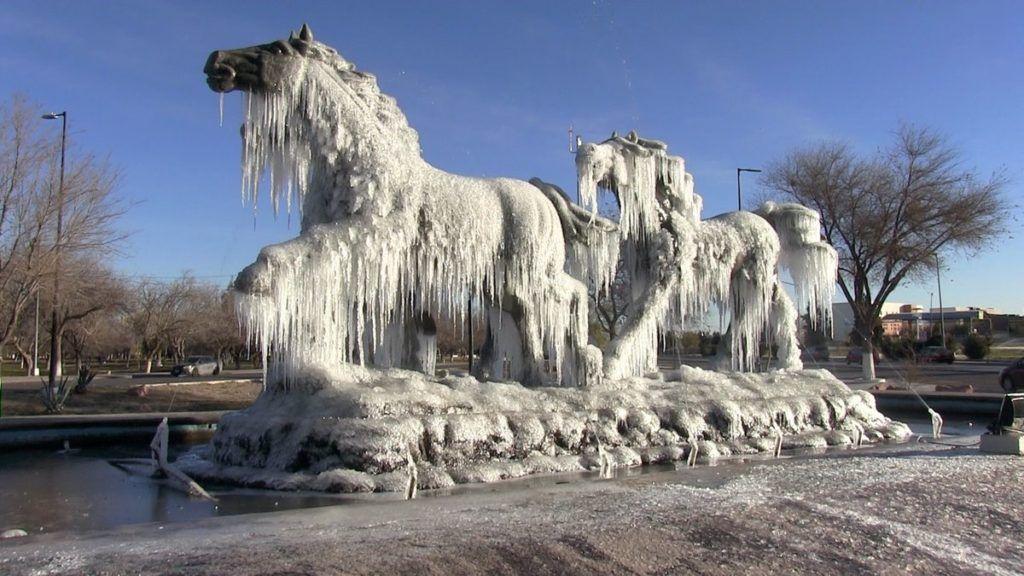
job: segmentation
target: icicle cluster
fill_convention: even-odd
[[[829,318],[836,270],[835,250],[818,238],[819,222],[817,213],[798,205],[774,205],[760,216],[745,212],[735,212],[701,222],[702,199],[696,194],[682,158],[668,155],[664,143],[644,139],[631,132],[628,138],[613,137],[602,143],[581,145],[576,156],[580,202],[595,211],[598,191],[604,188],[615,195],[621,208],[621,255],[633,293],[630,319],[611,346],[604,362],[610,377],[644,374],[654,366],[658,333],[673,315],[680,324],[704,316],[713,305],[730,320],[728,339],[730,367],[745,371],[756,367],[763,341],[776,342],[780,350],[780,366],[800,367],[796,336],[796,311],[778,280],[779,264],[789,270],[797,286],[797,297],[811,306],[812,321]]]
[[[244,199],[256,203],[261,188],[268,188],[275,211],[283,198],[288,210],[296,200],[302,208],[302,234],[293,240],[265,248],[256,262],[239,275],[239,288],[250,295],[240,299],[240,310],[253,340],[260,341],[264,355],[273,358],[278,380],[289,381],[306,368],[350,362],[395,364],[408,351],[407,318],[425,312],[463,321],[468,298],[500,307],[507,298],[525,315],[511,342],[497,342],[498,349],[522,348],[536,364],[547,354],[560,367],[568,342],[579,348],[587,335],[585,287],[563,272],[565,249],[553,207],[539,191],[523,181],[464,178],[430,167],[420,156],[417,138],[392,99],[380,93],[372,76],[356,71],[339,57],[335,62],[297,58],[278,92],[246,94],[242,180]],[[611,247],[589,257],[594,267],[603,266]]]
[[[767,202],[756,211],[771,223],[779,236],[781,247],[780,263],[790,274],[793,279],[798,303],[807,309],[812,326],[830,328],[832,324],[832,301],[835,295],[838,257],[834,248],[820,238],[820,215],[815,211],[799,204]]]

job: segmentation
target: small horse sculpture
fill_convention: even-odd
[[[641,138],[634,131],[625,138],[614,135],[603,142],[582,144],[576,154],[580,201],[596,211],[597,191],[602,188],[613,193],[620,207],[620,226],[627,271],[635,297],[631,315],[604,353],[604,376],[611,379],[645,374],[656,369],[657,333],[671,318],[680,321],[703,317],[713,304],[731,319],[720,357],[732,369],[747,370],[755,368],[763,340],[778,344],[779,368],[802,368],[796,337],[797,310],[778,280],[779,263],[789,270],[797,286],[797,293],[811,304],[813,319],[829,317],[837,263],[835,251],[819,239],[819,217],[816,212],[795,204],[767,204],[756,213],[737,211],[701,221],[702,198],[694,192],[693,176],[686,172],[683,158],[669,155],[665,143]]]

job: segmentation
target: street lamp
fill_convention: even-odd
[[[737,188],[738,210],[742,210],[742,203],[741,180],[741,172],[746,172],[759,173],[763,171],[759,169],[745,168],[737,168]]]
[[[48,120],[55,120],[59,118],[62,120],[60,173],[58,195],[55,247],[55,264],[53,286],[53,297],[51,319],[51,335],[48,383],[51,389],[56,387],[61,367],[60,358],[60,347],[58,331],[58,311],[60,307],[60,282],[61,250],[63,238],[64,178],[65,167],[67,112],[43,114],[42,118]]]
[[[937,286],[939,305],[941,340],[942,347],[946,347],[946,332],[944,312],[942,297],[941,282],[941,266],[937,252],[935,255],[936,261]]]

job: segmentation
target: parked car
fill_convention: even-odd
[[[830,351],[828,345],[815,345],[817,346],[812,346],[802,349],[800,356],[801,360],[808,361],[822,362],[830,360]]]
[[[953,352],[947,348],[940,346],[927,346],[916,356],[916,362],[933,363],[944,363],[951,364],[955,361],[955,356]]]
[[[1000,373],[999,381],[1002,388],[1005,392],[1010,393],[1024,389],[1024,358],[1021,358],[1003,369]]]
[[[175,377],[186,375],[216,375],[220,373],[220,368],[216,360],[211,356],[189,356],[185,362],[174,366],[171,371],[171,375]]]
[[[857,363],[858,364],[862,363],[863,357],[863,348],[856,346],[850,348],[846,357],[846,363],[849,364]],[[880,358],[880,354],[877,348],[872,348],[872,355],[875,363],[879,362]]]

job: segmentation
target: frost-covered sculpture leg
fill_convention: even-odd
[[[374,350],[365,345],[373,339],[370,334],[364,336],[364,349],[361,356],[371,359],[373,365],[387,368],[396,367],[418,371],[430,375],[434,374],[436,364],[437,344],[437,328],[433,319],[427,312],[410,312],[397,316],[390,321],[385,329],[381,342]],[[374,327],[370,324],[371,335]]]
[[[477,373],[481,375],[488,370],[492,379],[517,381],[526,385],[539,385],[542,381],[542,370],[543,354],[540,335],[523,302],[513,297],[507,296],[502,302],[502,307],[493,306],[488,309],[486,339],[481,351],[481,359]]]
[[[797,330],[798,314],[789,296],[778,282],[775,286],[772,302],[772,308],[769,321],[772,331],[771,340],[777,347],[777,365],[780,369],[793,370],[799,370],[803,368],[803,364],[800,358],[800,350],[797,337]]]

